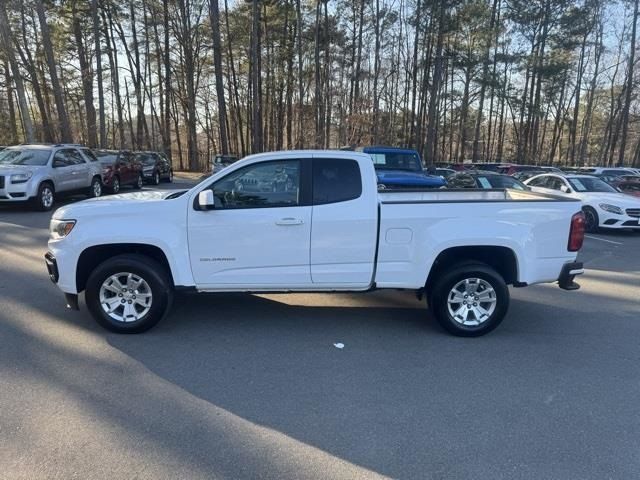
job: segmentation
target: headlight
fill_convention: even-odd
[[[70,234],[76,224],[76,220],[58,220],[52,219],[50,225],[50,237],[53,239],[60,239],[65,237]]]
[[[598,204],[601,209],[614,214],[622,215],[623,214],[623,210],[619,207],[614,205],[608,204]]]
[[[10,175],[10,182],[14,184],[23,183],[27,182],[30,178],[31,178],[32,174],[31,172],[26,172],[24,173],[14,174]]]

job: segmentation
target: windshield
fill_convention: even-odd
[[[507,176],[503,176],[494,175],[490,176],[478,176],[477,179],[482,188],[494,188],[498,189],[509,188],[519,190],[525,190],[528,188],[522,183],[513,177]]]
[[[418,155],[414,153],[369,153],[373,160],[374,165],[376,169],[400,170],[422,172],[422,166]]]
[[[41,166],[46,165],[50,156],[50,151],[42,149],[7,149],[0,151],[0,164],[9,165],[18,165]]]
[[[567,179],[573,188],[578,192],[596,192],[617,193],[617,190],[612,187],[608,184],[597,178],[581,177],[579,178],[569,178]]]

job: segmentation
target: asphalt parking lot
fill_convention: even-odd
[[[230,478],[282,478],[547,479],[632,479],[640,476],[640,233],[590,234],[580,255],[587,269],[578,292],[565,292],[552,284],[512,290],[511,310],[501,327],[486,337],[462,340],[445,334],[411,293],[328,294],[179,296],[169,317],[145,335],[114,335],[96,326],[81,302],[81,312],[66,311],[61,293],[48,279],[43,260],[50,214],[0,206],[0,478],[106,478]]]

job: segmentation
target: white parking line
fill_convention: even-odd
[[[623,245],[623,243],[605,239],[589,235],[585,235],[586,238],[597,240],[617,245]]]

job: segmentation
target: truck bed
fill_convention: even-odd
[[[565,197],[550,195],[528,191],[524,191],[512,189],[404,189],[402,190],[387,190],[379,192],[380,203],[444,203],[453,202],[457,203],[464,202],[490,202],[533,201],[539,202],[548,201],[574,201]]]
[[[582,203],[569,198],[509,189],[477,189],[443,190],[387,191],[379,192],[380,211],[379,248],[377,261],[376,282],[379,287],[396,288],[425,285],[424,270],[429,271],[439,253],[452,248],[491,246],[500,246],[513,252],[518,261],[518,282],[529,284],[553,281],[558,278],[560,268],[564,263],[575,260],[575,253],[567,251],[569,223],[573,214],[580,211]]]

